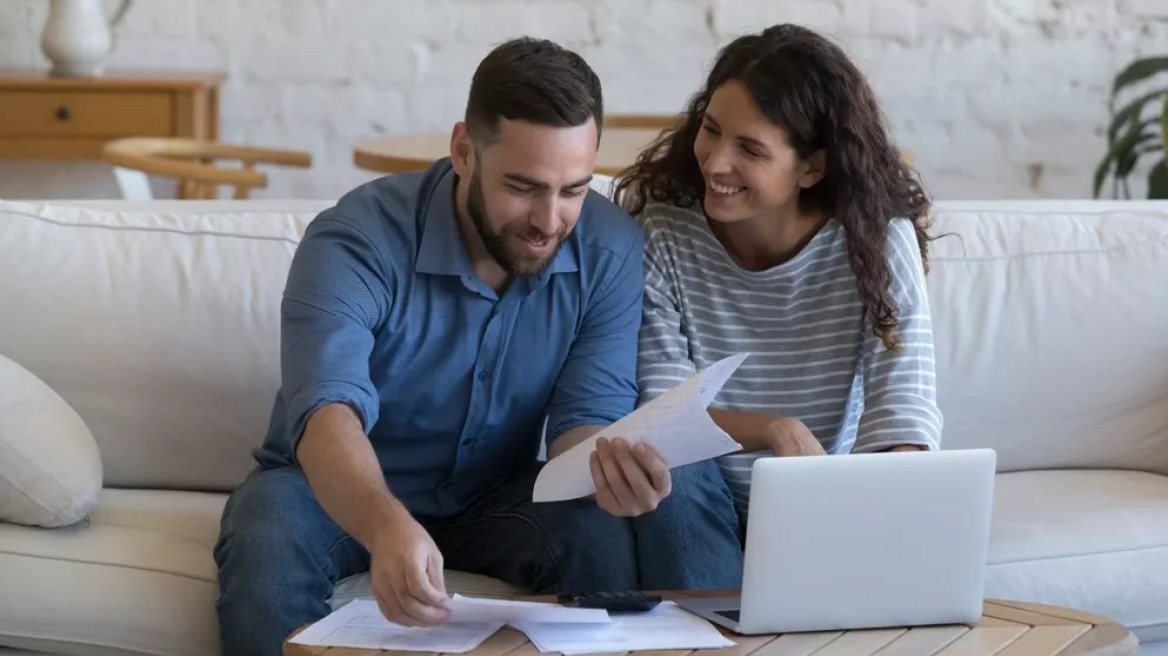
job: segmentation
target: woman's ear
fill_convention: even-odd
[[[801,164],[801,171],[798,183],[801,188],[805,189],[810,188],[822,180],[826,173],[826,151],[821,149],[816,151]]]

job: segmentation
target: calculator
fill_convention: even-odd
[[[661,603],[662,599],[659,595],[631,592],[624,592],[563,593],[556,596],[560,605],[582,608],[603,609],[612,612],[645,612],[651,610]]]

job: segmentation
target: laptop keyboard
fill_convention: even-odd
[[[715,614],[722,616],[734,622],[738,622],[740,619],[740,610],[715,610]]]

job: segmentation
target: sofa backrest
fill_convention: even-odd
[[[249,452],[262,441],[278,383],[279,303],[288,266],[305,226],[328,201],[166,202],[148,204],[92,203],[84,204],[0,203],[0,351],[42,378],[79,412],[100,443],[107,486],[226,490],[237,484],[254,464]],[[959,234],[932,242],[929,287],[934,320],[940,403],[945,417],[944,448],[988,446],[998,449],[1000,469],[1097,466],[1168,471],[1168,205],[1021,202],[938,204],[936,232]]]
[[[279,307],[286,272],[304,227],[327,202],[283,203],[269,211],[260,203],[162,203],[122,211],[64,205],[0,204],[0,351],[38,376],[57,391],[86,421],[102,453],[105,485],[220,490],[233,488],[254,465],[249,450],[261,443],[279,381]]]
[[[938,398],[944,417],[943,448],[995,447],[1001,470],[1085,467],[1137,469],[1168,473],[1168,202],[1000,202],[939,204],[936,233],[957,233],[932,242],[932,268],[928,281],[937,358]]]

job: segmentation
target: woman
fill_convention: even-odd
[[[810,30],[783,24],[732,42],[720,52],[704,87],[693,98],[679,125],[663,134],[616,182],[616,199],[644,225],[646,281],[639,367],[642,401],[657,396],[696,371],[737,352],[752,353],[709,406],[712,419],[744,448],[718,461],[745,526],[751,467],[754,458],[938,448],[943,419],[935,403],[934,353],[925,281],[927,196],[891,142],[871,88],[840,48]]]

